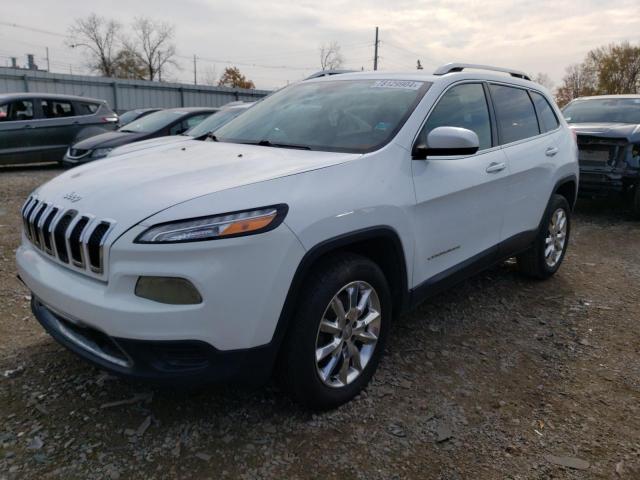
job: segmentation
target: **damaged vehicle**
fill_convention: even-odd
[[[590,198],[603,197],[620,194],[630,201],[634,215],[640,219],[640,95],[608,95],[604,96],[582,97],[574,100],[564,107],[563,115],[576,134],[579,150],[580,180],[579,196]]]

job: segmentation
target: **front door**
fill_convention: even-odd
[[[436,127],[447,126],[467,128],[477,133],[480,143],[480,149],[476,154],[464,156],[429,157],[425,160],[412,160],[413,177],[417,203],[415,208],[416,246],[413,286],[428,283],[441,277],[455,274],[494,260],[501,237],[508,173],[505,154],[496,144],[485,89],[482,83],[465,83],[452,86],[442,95],[422,128],[418,141],[426,143],[427,134]]]

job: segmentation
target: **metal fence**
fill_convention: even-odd
[[[82,96],[106,100],[112,108],[119,113],[135,108],[158,107],[163,108],[196,106],[217,107],[233,101],[255,101],[271,92],[264,90],[255,90],[172,83],[164,83],[141,80],[118,79],[114,78],[53,73],[43,71],[0,67],[0,93],[32,92],[65,94]]]

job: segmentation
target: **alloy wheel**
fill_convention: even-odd
[[[326,308],[320,323],[316,337],[315,356],[317,372],[321,381],[329,387],[338,388],[350,384],[359,377],[371,359],[377,344],[381,328],[381,311],[379,296],[371,285],[363,281],[356,281],[345,285],[334,296]]]
[[[557,208],[551,217],[545,241],[545,248],[544,253],[546,265],[550,268],[555,268],[561,259],[565,246],[567,234],[567,214],[563,208]]]

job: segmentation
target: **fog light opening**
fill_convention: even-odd
[[[197,304],[202,303],[202,298],[199,292],[193,284],[187,279],[176,277],[142,276],[137,279],[135,290],[135,295],[139,297],[165,304],[182,305]]]

